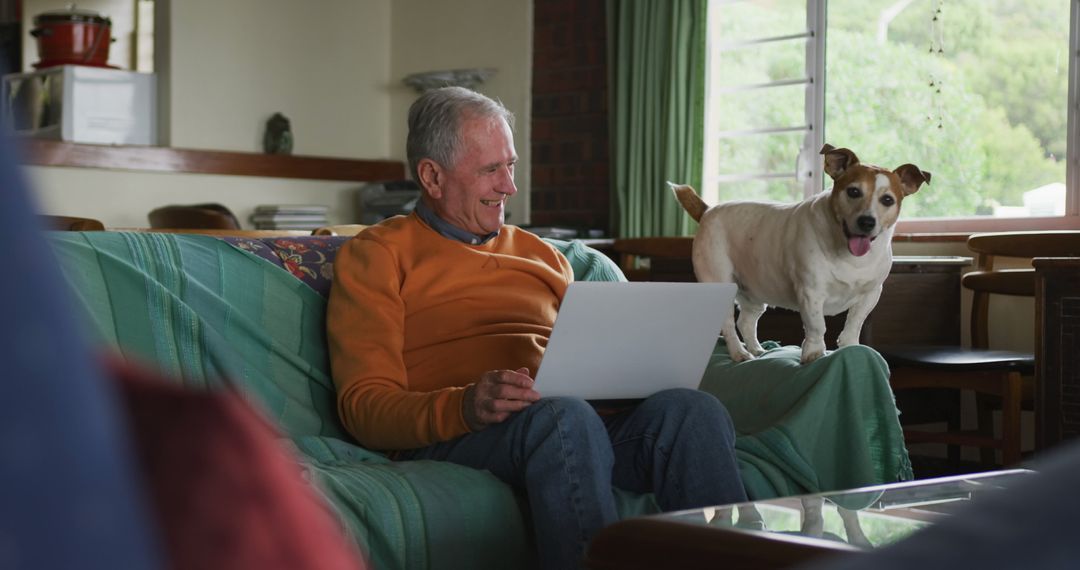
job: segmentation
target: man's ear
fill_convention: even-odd
[[[443,180],[443,174],[440,165],[432,159],[426,158],[420,160],[417,166],[417,173],[420,179],[417,181],[432,199],[440,199],[442,194],[441,184]]]

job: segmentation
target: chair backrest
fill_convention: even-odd
[[[235,215],[226,207],[220,204],[212,203],[184,205],[171,205],[158,208],[151,211],[148,216],[151,228],[186,229],[227,229],[238,230],[242,228]]]
[[[116,228],[120,231],[143,232],[208,235],[219,237],[269,238],[278,237],[299,237],[313,235],[307,230],[256,230],[234,229],[204,228]]]
[[[972,291],[971,329],[971,345],[976,348],[989,348],[989,297],[994,294],[1032,297],[1035,293],[1035,277],[1033,268],[1011,269],[996,269],[994,265],[995,257],[1033,258],[1038,257],[1069,257],[1080,256],[1080,231],[1037,231],[1033,232],[1003,232],[972,234],[966,242],[970,250],[977,254],[976,265],[977,269],[965,275],[962,281],[963,286]]]
[[[357,234],[368,226],[363,224],[343,224],[339,225],[330,225],[317,228],[311,232],[312,235],[335,236],[352,236]]]
[[[45,228],[50,230],[71,231],[103,231],[105,228],[103,223],[96,219],[81,217],[64,216],[54,215],[40,215],[39,218]]]

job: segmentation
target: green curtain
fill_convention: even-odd
[[[690,234],[691,221],[666,185],[666,181],[689,184],[701,191],[704,126],[706,23],[706,0],[607,0],[612,184],[612,217],[617,237],[684,235]]]

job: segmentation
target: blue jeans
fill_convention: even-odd
[[[427,459],[451,462],[488,471],[528,496],[541,568],[565,569],[580,567],[588,542],[598,530],[618,520],[612,486],[638,493],[654,493],[659,506],[666,511],[746,501],[735,458],[733,424],[726,410],[713,395],[696,390],[678,389],[661,391],[629,409],[601,417],[587,401],[571,398],[544,398],[501,423],[450,441],[400,453],[399,459]]]

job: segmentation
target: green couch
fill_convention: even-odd
[[[188,386],[204,389],[235,388],[266,414],[293,448],[306,474],[377,569],[518,568],[534,565],[525,500],[489,473],[450,464],[426,461],[398,462],[359,446],[338,423],[325,346],[324,318],[334,253],[345,238],[320,236],[252,239],[141,232],[52,232],[48,237],[83,314],[88,334],[132,360],[151,365]],[[733,365],[720,342],[701,385],[726,403],[738,428],[737,450],[746,487],[751,498],[773,497],[909,479],[911,474],[884,363],[870,348],[849,346],[807,366],[798,366],[798,347],[776,347],[759,360]],[[624,277],[609,259],[579,242],[550,241],[570,258],[578,280],[620,280]],[[618,492],[620,513],[627,517],[657,510],[651,496]]]

